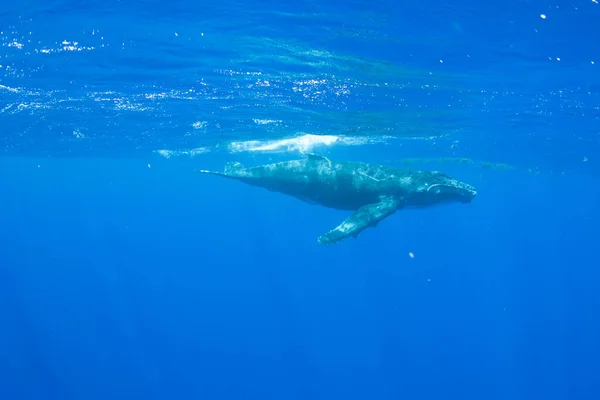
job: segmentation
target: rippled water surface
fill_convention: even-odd
[[[52,2],[4,5],[0,14],[0,122],[2,129],[0,148],[6,155],[99,156],[137,156],[156,152],[169,156],[216,152],[311,150],[320,147],[390,144],[418,146],[398,153],[402,157],[468,158],[483,162],[515,164],[528,169],[578,170],[597,162],[590,149],[598,149],[600,102],[600,57],[594,36],[600,8],[593,0],[562,4],[518,1],[480,6],[466,3],[450,6],[443,3],[352,2],[342,3],[303,2],[299,4],[236,2],[167,4],[162,2]],[[414,145],[415,139],[429,142]]]

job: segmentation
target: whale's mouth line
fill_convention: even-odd
[[[432,184],[434,185],[430,185],[427,190],[427,192],[431,191],[431,189],[435,187],[442,186],[441,184]]]

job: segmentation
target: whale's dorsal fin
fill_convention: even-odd
[[[334,165],[333,164],[330,159],[324,156],[319,155],[312,153],[305,153],[305,156],[310,160],[318,162],[323,162],[327,163],[330,168]]]
[[[239,175],[244,169],[243,165],[239,162],[227,162],[224,169],[224,174],[229,175],[236,176],[234,175]]]
[[[305,156],[308,158],[312,160],[319,161],[325,161],[330,162],[330,161],[327,157],[323,156],[313,153],[305,153]]]
[[[331,244],[336,243],[350,236],[356,237],[360,232],[369,227],[375,227],[381,221],[391,215],[397,210],[403,206],[403,200],[392,196],[382,196],[379,203],[368,204],[360,208],[334,229],[323,235],[317,239],[320,244]]]

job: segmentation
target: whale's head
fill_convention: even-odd
[[[437,172],[433,172],[427,182],[424,182],[420,190],[421,194],[425,199],[425,203],[430,204],[450,203],[454,202],[465,203],[469,203],[475,198],[477,193],[475,189],[472,185],[454,179],[447,175]]]

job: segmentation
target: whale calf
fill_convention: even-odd
[[[368,227],[374,227],[381,221],[403,208],[426,207],[442,203],[469,203],[476,197],[476,189],[467,183],[461,182],[441,172],[409,170],[359,162],[336,161],[316,154],[306,154],[305,158],[247,168],[236,162],[227,164],[223,172],[196,170],[202,173],[216,175],[240,181],[250,185],[289,195],[306,202],[340,210],[354,211],[348,218],[335,228],[319,237],[318,242],[323,245],[337,243],[349,237],[355,237]]]

